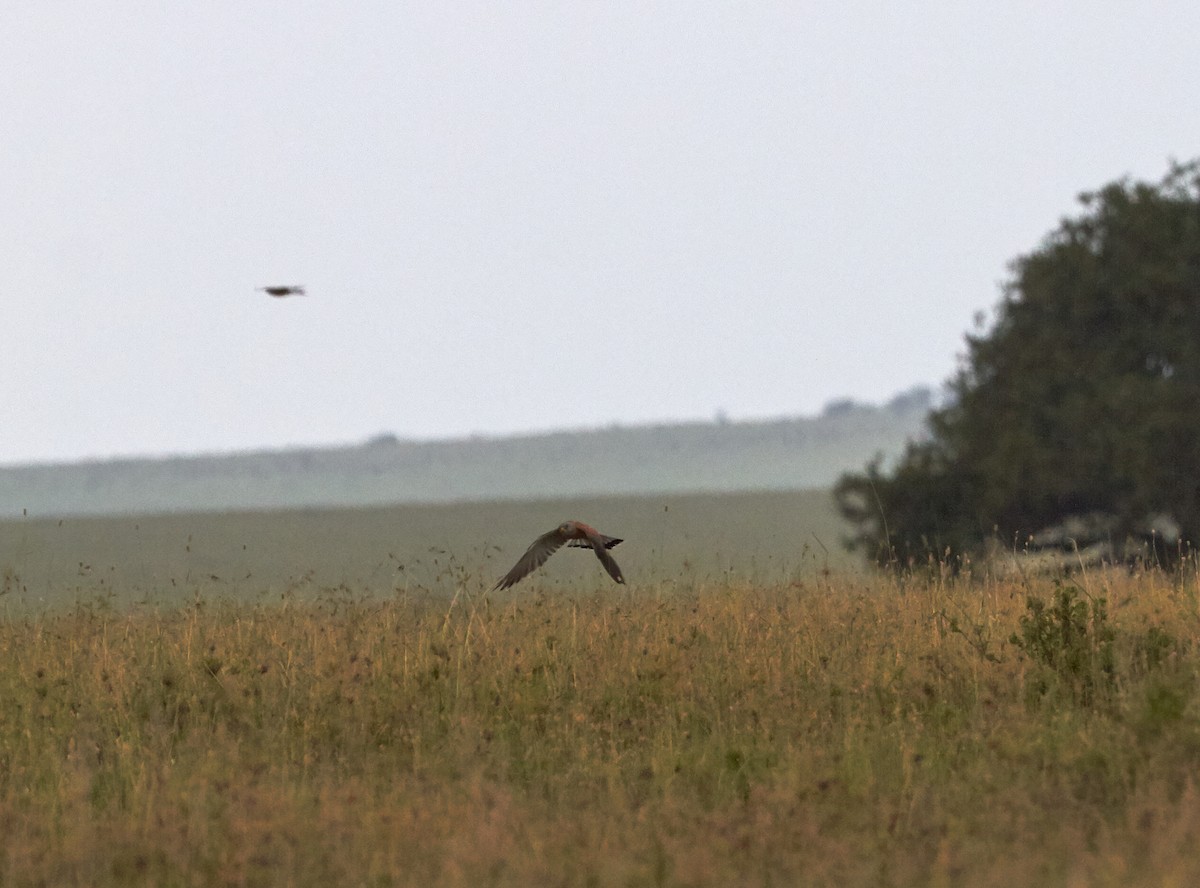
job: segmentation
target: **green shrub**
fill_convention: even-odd
[[[1011,635],[1010,642],[1041,667],[1042,671],[1031,685],[1037,698],[1043,696],[1052,686],[1051,677],[1067,690],[1076,702],[1089,707],[1110,695],[1114,684],[1115,666],[1113,645],[1115,634],[1108,622],[1106,599],[1086,596],[1075,586],[1056,583],[1056,589],[1049,602],[1033,596],[1026,598],[1027,613],[1019,619],[1019,631]]]

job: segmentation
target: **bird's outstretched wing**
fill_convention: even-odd
[[[557,528],[538,537],[530,546],[510,571],[493,587],[493,591],[509,588],[544,564],[552,554],[560,548],[566,541],[566,537]]]
[[[610,538],[597,538],[592,545],[597,556],[613,580],[619,584],[624,584],[624,579],[621,570],[607,550],[621,541]]]

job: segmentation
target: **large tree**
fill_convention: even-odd
[[[907,563],[910,559],[977,552],[988,538],[1017,539],[1073,516],[1092,516],[1118,543],[1157,514],[1171,517],[1188,543],[1200,543],[1200,161],[1174,166],[1160,183],[1116,182],[1080,197],[1081,214],[1063,221],[1034,251],[1015,260],[990,330],[967,337],[967,359],[951,383],[947,405],[931,413],[928,439],[910,444],[895,470],[885,474],[878,462],[840,479],[835,494],[842,512],[856,528],[852,542],[880,561]]]

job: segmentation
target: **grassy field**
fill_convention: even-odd
[[[381,593],[430,591],[447,597],[461,587],[478,593],[502,576],[535,537],[566,519],[581,519],[626,540],[614,553],[630,581],[691,583],[734,575],[768,583],[828,567],[848,569],[854,564],[838,543],[846,531],[826,490],[795,492],[606,497],[541,501],[258,512],[209,513],[0,521],[0,594],[0,614],[105,598],[117,606],[138,603],[173,606],[199,596],[278,601],[283,596],[306,598],[342,587]],[[552,558],[539,577],[551,592],[591,587],[603,573],[594,556],[574,548]]]
[[[473,566],[455,565],[432,587],[399,584],[394,573],[325,586],[311,581],[275,594],[179,576],[180,595],[49,593],[56,603],[10,605],[0,628],[0,885],[698,886],[703,885],[1192,885],[1200,881],[1200,654],[1200,587],[1195,574],[1086,573],[1064,582],[934,574],[900,579],[839,572],[805,559],[774,577],[755,566],[672,577],[664,564],[617,588],[587,563],[492,596]],[[341,536],[316,542],[277,527],[301,565],[335,559]],[[164,561],[159,569],[234,572],[212,548],[204,565]],[[50,558],[27,526],[26,565]],[[147,566],[158,543],[142,537]]]

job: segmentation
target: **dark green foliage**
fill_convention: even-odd
[[[1115,669],[1113,645],[1115,633],[1109,624],[1105,599],[1082,597],[1077,587],[1058,585],[1050,603],[1031,595],[1027,600],[1027,613],[1019,619],[1019,632],[1012,634],[1009,641],[1046,670],[1048,676],[1036,678],[1032,687],[1036,696],[1040,696],[1050,689],[1049,677],[1055,678],[1070,691],[1075,700],[1085,706],[1094,704],[1099,696],[1106,696],[1113,688]]]
[[[1200,531],[1200,161],[1176,167],[1159,184],[1116,182],[1081,197],[1082,215],[1063,221],[1036,250],[1015,260],[991,330],[967,337],[967,360],[950,385],[950,403],[930,415],[928,440],[911,444],[893,473],[885,476],[878,463],[841,478],[835,490],[840,509],[856,528],[851,543],[883,563],[978,552],[990,536],[1019,541],[1070,516],[1098,515],[1118,548],[1154,514],[1168,514],[1180,528],[1183,543],[1195,542]],[[1158,551],[1156,557],[1170,559],[1173,551]]]

